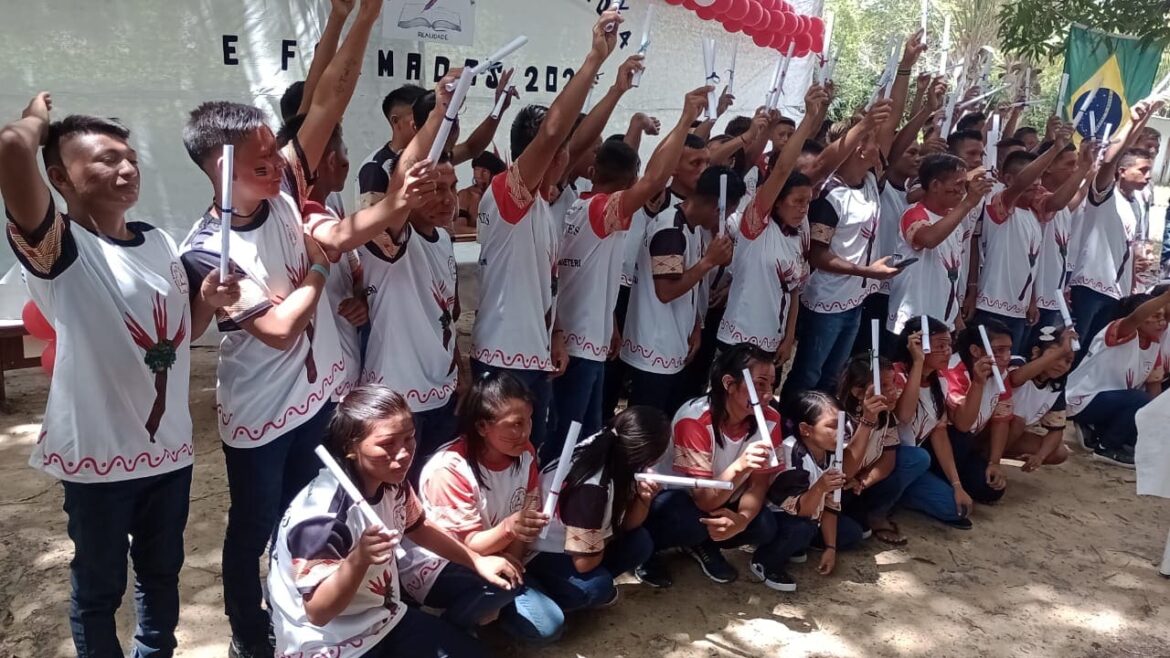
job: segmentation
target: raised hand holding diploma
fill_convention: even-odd
[[[705,75],[705,84],[711,88],[708,94],[707,120],[714,121],[719,117],[718,108],[718,99],[715,90],[715,85],[720,81],[716,71],[715,40],[710,38],[703,39],[703,52]]]
[[[648,49],[650,44],[650,34],[654,13],[654,4],[647,4],[647,11],[645,19],[644,27],[638,53],[644,56],[648,53]],[[639,87],[643,72],[641,69],[634,73],[633,82],[633,87]]]
[[[219,268],[219,278],[221,283],[227,283],[229,276],[230,264],[230,246],[231,224],[234,215],[233,200],[234,158],[234,146],[229,144],[222,147],[221,166],[221,188],[220,193],[221,203],[219,208],[221,225],[221,248]]]
[[[313,450],[324,465],[338,481],[345,493],[352,499],[354,504],[370,526],[385,529],[385,524],[369,504],[353,482],[323,445],[319,445]],[[389,533],[393,536],[399,534],[393,531]]]
[[[1062,290],[1056,290],[1055,297],[1066,330],[1074,330],[1073,321]],[[1073,337],[1072,344],[1074,352],[1079,352],[1081,348],[1079,340]]]
[[[749,369],[745,368],[742,373],[744,384],[749,395],[749,400],[755,417],[760,438],[759,442],[765,444],[769,449],[769,468],[776,468],[780,465],[777,455],[769,434],[766,420],[754,382]]]
[[[1061,75],[1054,112],[1055,116],[1060,116],[1064,105],[1065,97],[1069,80],[1069,74],[1065,73]]]
[[[450,100],[444,112],[444,116],[435,139],[431,146],[428,158],[431,163],[439,164],[444,149],[474,77],[473,69],[463,68]]]
[[[833,461],[830,468],[835,468],[843,472],[843,455],[845,444],[845,437],[846,415],[843,410],[838,410],[837,439]],[[833,499],[835,504],[840,505],[841,501],[841,489],[839,488],[833,492]]]
[[[991,346],[989,338],[984,325],[979,325],[979,331],[982,343],[986,354],[992,361],[992,373],[999,393],[1002,394],[1006,392],[1006,386],[998,366],[995,361],[995,357]]]
[[[549,492],[544,502],[542,512],[547,518],[551,519],[555,511],[560,494],[571,467],[572,458],[582,427],[578,421],[572,421],[565,440],[561,453],[551,484]],[[548,531],[547,524],[539,534],[542,539],[547,537]]]
[[[921,315],[921,332],[922,350],[925,355],[931,353],[930,336],[928,318],[926,315]]]

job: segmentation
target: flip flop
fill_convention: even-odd
[[[873,528],[873,536],[883,543],[893,546],[903,546],[908,543],[908,539],[901,535],[897,524],[891,520],[887,520],[888,528]]]

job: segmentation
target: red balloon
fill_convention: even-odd
[[[808,32],[814,36],[819,35],[823,37],[825,26],[822,17],[810,17],[809,20],[810,25],[809,26]]]
[[[732,33],[741,32],[744,28],[744,24],[739,21],[731,20],[725,16],[720,18],[720,21],[723,25],[726,31]]]
[[[824,46],[823,35],[812,34],[813,41],[812,45],[810,49],[813,52],[823,54],[824,52]]]
[[[733,0],[730,7],[727,11],[725,15],[730,20],[742,23],[746,18],[749,12],[750,4],[749,0]]]
[[[774,9],[769,11],[770,17],[770,30],[777,33],[786,34],[787,30],[786,28],[788,16],[782,12]]]
[[[55,340],[56,336],[55,330],[32,300],[27,301],[22,310],[22,321],[26,330],[33,336],[40,339],[50,341]]]
[[[745,26],[745,33],[749,29],[755,31],[762,18],[764,11],[759,3],[754,0],[750,0],[748,13],[743,21]]]
[[[715,0],[710,6],[715,12],[719,16],[726,14],[730,10],[734,0]]]
[[[753,41],[756,45],[762,48],[766,48],[770,47],[772,38],[772,33],[761,31],[757,31],[753,36],[752,34]]]
[[[798,31],[802,33],[809,33],[811,28],[811,17],[804,15],[798,15],[799,21]]]
[[[696,15],[703,20],[712,20],[716,18],[717,14],[713,7],[704,7],[700,6],[695,11]]]
[[[682,5],[686,8],[690,10],[695,11],[701,6],[694,0],[682,0]]]
[[[53,373],[55,362],[56,348],[56,344],[55,340],[50,340],[44,349],[41,356],[41,365],[42,369],[47,375],[51,377]]]
[[[793,41],[795,44],[795,51],[794,56],[803,56],[799,54],[802,52],[807,55],[812,45],[812,37],[806,33],[798,33],[792,36]]]
[[[757,29],[761,32],[767,32],[771,31],[771,22],[772,16],[769,10],[763,9],[761,12],[761,16],[756,25]]]
[[[769,47],[779,50],[782,54],[786,54],[787,45],[786,44],[787,36],[778,32],[771,32],[772,39]]]

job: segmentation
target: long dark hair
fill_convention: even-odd
[[[971,353],[970,348],[977,345],[983,351],[982,339],[978,324],[971,324],[957,334],[956,348],[962,362],[967,369],[968,373],[973,373],[975,358]],[[1003,323],[996,320],[987,320],[981,324],[984,326],[990,340],[997,336],[1006,336],[1011,337],[1011,332]],[[994,354],[986,354],[990,358],[994,359]]]
[[[835,413],[841,408],[837,400],[827,393],[817,390],[807,390],[799,393],[787,404],[785,417],[791,420],[793,436],[803,445],[803,438],[800,433],[799,427],[801,423],[815,425],[824,413]]]
[[[909,339],[912,334],[920,330],[920,325],[908,321],[899,335],[894,348],[894,362],[902,364],[908,373],[912,364],[912,358],[909,351]],[[933,402],[938,413],[943,413],[945,409],[945,396],[943,392],[939,373],[935,371],[927,376],[928,384]],[[932,335],[951,332],[949,327],[944,323],[932,317],[927,317],[928,332]]]
[[[872,381],[872,370],[871,361],[868,356],[860,355],[851,358],[842,374],[839,386],[837,399],[841,407],[849,416],[861,418],[863,411],[864,400],[853,394],[853,389],[858,388],[866,389]],[[877,422],[878,426],[884,428],[890,421],[890,411],[880,412]],[[879,357],[879,370],[883,372],[892,369],[892,362],[884,357]]]
[[[750,385],[755,385],[751,382],[743,382],[743,370],[756,363],[772,364],[772,356],[757,346],[747,343],[740,343],[718,355],[711,366],[708,397],[714,441],[719,447],[723,447],[722,425],[727,418],[727,392],[723,384],[723,378],[730,375],[734,380]],[[749,434],[758,431],[754,417],[749,417],[750,429]]]
[[[348,456],[357,444],[370,435],[376,423],[401,414],[411,415],[410,409],[402,395],[383,385],[370,384],[357,387],[348,393],[336,407],[329,422],[325,445],[351,477],[355,475],[352,463]]]
[[[457,423],[457,435],[463,437],[468,446],[467,458],[474,476],[481,487],[488,488],[483,479],[481,465],[486,448],[486,439],[479,433],[478,425],[481,421],[492,422],[496,420],[501,409],[511,400],[521,400],[533,406],[533,397],[527,387],[516,377],[506,372],[500,372],[483,376],[475,381],[463,402],[459,411]],[[520,459],[513,459],[512,468],[518,468]]]
[[[661,411],[647,406],[633,406],[614,416],[593,439],[578,446],[572,455],[573,463],[562,489],[567,490],[581,485],[599,472],[602,486],[612,482],[614,492],[611,518],[615,529],[619,527],[627,505],[635,490],[635,475],[658,461],[667,449],[671,434],[669,421]]]

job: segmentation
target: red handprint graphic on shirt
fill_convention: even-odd
[[[185,322],[180,318],[180,325],[172,337],[167,337],[169,320],[164,297],[159,293],[154,294],[152,316],[156,335],[152,338],[132,316],[126,314],[125,323],[135,343],[144,350],[144,362],[155,375],[155,386],[156,396],[145,425],[151,444],[155,442],[155,436],[166,408],[166,399],[168,372],[177,360],[177,349],[182,343],[186,336]]]

